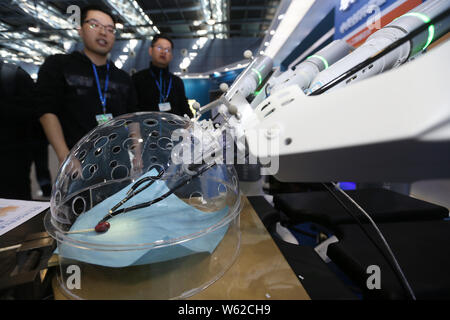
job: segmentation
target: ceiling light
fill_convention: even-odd
[[[283,16],[283,18],[277,28],[278,32],[274,35],[270,41],[270,45],[265,50],[268,57],[274,58],[278,52],[286,43],[289,37],[300,22],[304,17],[315,1],[313,0],[304,0],[302,1],[292,1],[287,9],[285,14],[279,16],[278,19]]]
[[[188,68],[190,64],[190,60],[189,59],[186,61],[182,60],[184,61],[179,65],[180,69],[184,69]]]
[[[36,33],[40,32],[40,29],[41,28],[32,26],[27,29],[30,31]]]
[[[132,39],[129,44],[130,50],[134,50],[138,43],[138,40],[134,39]]]
[[[228,19],[225,13],[229,12],[228,11],[228,5],[226,0],[200,0],[201,5],[204,18],[208,25],[208,31],[214,32],[217,38],[226,38],[226,34],[228,31],[227,25],[222,23]],[[211,22],[214,20],[214,23]]]
[[[63,44],[64,48],[66,52],[69,51],[73,44],[73,42],[71,41],[64,41]]]
[[[44,62],[44,59],[41,57],[35,57],[35,61],[29,56],[25,54],[22,52],[17,53],[13,52],[8,49],[0,49],[0,55],[5,63],[9,62],[16,62],[35,63],[40,64]]]
[[[205,35],[209,32],[206,30],[197,30],[197,34],[200,35]]]
[[[152,22],[139,5],[135,0],[106,0],[110,7],[117,11],[120,16],[132,26],[136,26],[152,24]],[[151,28],[141,27],[136,27],[136,30],[139,34],[147,36],[159,31],[157,31]]]
[[[135,36],[131,33],[122,33],[120,34],[121,38],[132,38]]]
[[[209,39],[206,37],[200,37],[197,41],[197,43],[200,49],[203,48],[203,47]]]
[[[117,23],[116,26],[117,29],[123,29],[124,27],[124,25],[120,23]]]
[[[56,35],[50,35],[49,40],[53,41],[58,42],[62,40],[60,36]]]

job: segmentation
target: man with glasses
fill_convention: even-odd
[[[84,46],[81,52],[77,51],[63,55],[59,54],[48,57],[39,70],[37,85],[38,101],[40,120],[48,139],[55,151],[61,164],[73,146],[87,133],[96,126],[122,114],[138,111],[136,107],[136,96],[130,76],[125,72],[117,68],[108,58],[108,53],[112,50],[115,40],[115,20],[111,13],[102,7],[94,6],[88,6],[81,10],[81,25],[78,31]]]
[[[165,35],[157,34],[152,40],[149,50],[149,54],[152,58],[149,68],[140,71],[134,74],[132,78],[136,89],[139,108],[143,111],[155,111],[168,112],[182,116],[185,114],[192,118],[192,113],[189,107],[186,96],[183,82],[180,78],[169,72],[169,65],[173,57],[173,41]]]

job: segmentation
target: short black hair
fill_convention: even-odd
[[[152,48],[158,40],[162,38],[168,40],[171,44],[172,49],[174,49],[174,44],[171,38],[168,36],[164,34],[156,34],[153,38],[151,44]]]
[[[84,23],[86,18],[89,11],[100,11],[110,16],[113,21],[114,25],[117,23],[117,20],[115,16],[105,7],[97,5],[87,5],[81,9],[81,18],[80,23],[82,24]]]

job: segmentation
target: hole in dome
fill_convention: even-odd
[[[115,140],[118,136],[118,134],[117,133],[114,133],[110,134],[108,138],[109,138],[110,142],[111,141]]]
[[[77,197],[73,200],[72,205],[72,210],[74,214],[79,215],[85,212],[86,206],[86,202],[84,198],[81,197]]]
[[[92,178],[95,172],[97,171],[98,167],[97,165],[93,164],[89,164],[83,168],[82,173],[82,177],[84,180],[88,180]]]
[[[84,160],[87,154],[87,151],[86,150],[82,150],[78,155],[78,159],[80,162]]]
[[[127,150],[132,150],[139,144],[139,140],[134,138],[127,138],[123,143],[123,147]]]
[[[121,165],[114,167],[111,173],[112,180],[113,179],[122,179],[128,177],[129,170],[126,166],[122,165]]]
[[[165,137],[158,139],[158,145],[161,149],[165,150],[169,150],[173,148],[173,144],[172,140],[166,137]]]
[[[116,160],[112,160],[109,165],[112,169],[113,168],[117,166],[118,162]]]
[[[124,119],[120,119],[118,120],[112,124],[112,126],[117,127],[124,125],[126,122]]]
[[[94,146],[96,148],[100,148],[104,146],[104,145],[108,143],[108,141],[109,141],[107,137],[101,137],[99,138],[95,141]]]
[[[73,172],[71,176],[72,180],[76,180],[79,176],[79,171],[77,170]]]
[[[99,148],[95,150],[94,155],[97,156],[98,156],[102,153],[103,149],[101,148]]]
[[[155,119],[153,119],[149,118],[151,119],[146,119],[143,121],[144,125],[149,126],[147,127],[152,127],[158,124],[158,121]]]
[[[89,136],[89,141],[93,141],[100,137],[101,136],[97,133],[93,134],[90,138]]]
[[[112,150],[113,153],[116,154],[120,152],[121,151],[121,147],[119,146],[114,146]]]
[[[226,186],[220,183],[218,186],[218,192],[219,194],[223,194],[227,192],[227,190]]]

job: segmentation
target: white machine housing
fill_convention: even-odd
[[[424,54],[420,54],[437,38],[447,33],[450,27],[450,1],[429,0],[376,32],[360,47],[348,54],[348,48],[337,43],[330,44],[319,52],[322,58],[333,53],[330,65],[326,67],[321,58],[306,59],[299,67],[299,72],[278,73],[268,80],[269,97],[263,100],[260,95],[250,104],[246,98],[270,73],[271,57],[258,56],[221,98],[204,107],[199,111],[217,108],[225,120],[215,129],[221,132],[230,129],[236,139],[238,151],[248,151],[250,157],[271,168],[266,174],[273,174],[279,180],[289,182],[345,181],[364,182],[410,182],[418,180],[450,177],[450,91],[448,87],[448,71],[450,67],[450,41],[445,41]],[[325,91],[323,86],[331,83],[357,66],[367,61],[397,41],[401,41],[410,35],[410,39],[374,61],[329,90]],[[439,16],[444,17],[433,25],[428,24]],[[321,87],[322,94],[311,93]]]
[[[448,70],[450,70],[450,40],[410,63],[368,79],[316,96],[306,96],[298,86],[293,85],[276,92],[264,101],[254,110],[256,117],[246,126],[245,131],[250,133],[254,129],[272,131],[272,135],[266,135],[266,139],[256,139],[254,134],[246,135],[250,153],[263,159],[266,164],[272,159],[279,162],[279,169],[276,178],[282,181],[376,181],[407,182],[424,179],[450,177],[450,90],[448,90]],[[279,150],[268,149],[270,139],[278,139]],[[270,107],[263,108],[270,102]]]

